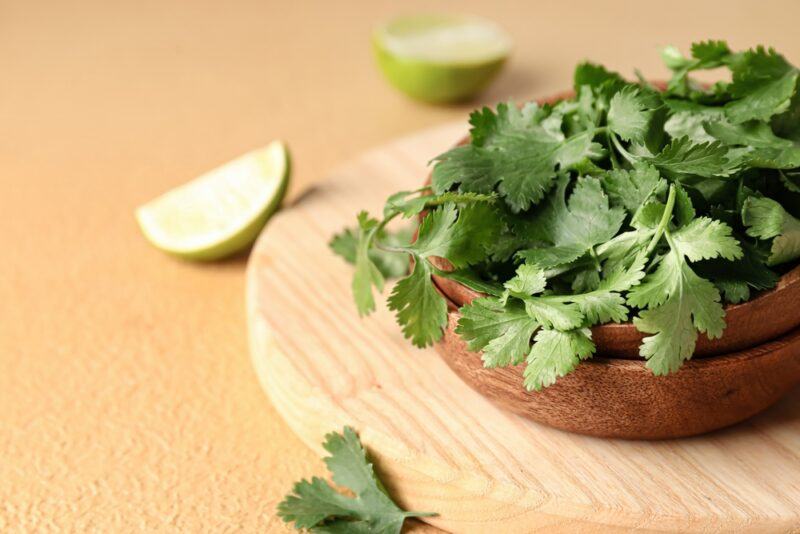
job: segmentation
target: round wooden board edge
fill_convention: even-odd
[[[687,517],[631,513],[612,508],[599,509],[595,506],[555,498],[551,495],[463,472],[403,446],[386,434],[360,425],[344,411],[336,408],[333,400],[318,391],[287,364],[288,358],[278,346],[267,322],[259,313],[257,276],[261,246],[269,237],[269,225],[261,234],[252,249],[246,272],[246,310],[249,344],[252,363],[262,389],[293,432],[310,448],[320,455],[326,453],[321,445],[326,434],[349,425],[357,431],[383,481],[398,504],[405,509],[437,512],[438,516],[423,519],[428,523],[450,532],[485,532],[492,530],[527,532],[544,530],[548,532],[712,532],[729,531],[746,532],[789,531],[797,526],[782,519],[753,521],[722,520],[716,516],[685,518]],[[416,136],[453,128],[450,124],[419,132]],[[406,137],[375,148],[371,152],[402,144]],[[345,170],[360,160],[356,158],[338,168]],[[274,217],[285,217],[288,211],[280,211]]]

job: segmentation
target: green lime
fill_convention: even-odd
[[[159,249],[183,258],[197,260],[214,260],[230,255],[245,248],[253,242],[268,219],[278,207],[285,193],[290,173],[289,154],[283,142],[275,141],[266,147],[246,154],[162,195],[137,209],[136,218],[146,238]]]
[[[471,17],[432,15],[422,15],[395,19],[374,31],[373,41],[378,62],[384,74],[393,85],[414,98],[429,102],[452,102],[467,99],[486,87],[499,72],[510,52],[511,40],[507,33],[490,21]]]

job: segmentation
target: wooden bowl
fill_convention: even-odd
[[[564,430],[593,436],[632,439],[661,439],[683,437],[704,433],[737,423],[766,409],[800,382],[800,328],[778,339],[741,352],[687,361],[677,373],[661,377],[654,376],[642,361],[596,357],[581,363],[573,372],[557,380],[555,384],[538,392],[527,391],[523,385],[523,366],[484,369],[480,354],[468,350],[465,343],[454,331],[460,314],[451,309],[444,337],[435,348],[448,365],[472,388],[502,408],[532,420]]]
[[[502,407],[530,419],[569,431],[603,437],[634,439],[660,439],[690,436],[718,429],[746,419],[770,406],[800,381],[800,305],[800,265],[781,277],[776,287],[745,303],[726,306],[726,328],[721,339],[711,340],[701,334],[698,340],[694,359],[685,363],[677,373],[662,377],[654,376],[637,352],[644,336],[632,323],[598,325],[591,330],[597,349],[595,357],[580,364],[576,370],[540,392],[529,392],[523,387],[522,366],[487,369],[483,367],[480,353],[470,351],[454,330],[460,316],[458,309],[482,294],[457,282],[434,275],[434,283],[449,302],[448,326],[436,349],[449,366],[466,382],[480,393]],[[550,103],[573,96],[574,92],[565,92],[539,102]],[[446,260],[437,260],[437,267],[448,268]],[[465,137],[458,144],[470,141]]]

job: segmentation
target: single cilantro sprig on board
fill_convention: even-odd
[[[646,335],[639,352],[655,375],[674,373],[693,354],[699,334],[717,338],[725,329],[725,302],[745,302],[756,292],[775,287],[781,268],[800,259],[800,100],[797,69],[776,51],[762,47],[735,53],[723,40],[694,43],[688,58],[671,46],[661,56],[674,74],[663,92],[642,79],[632,83],[598,65],[582,62],[574,72],[575,96],[550,105],[505,103],[470,114],[470,142],[435,157],[430,188],[390,196],[381,220],[360,214],[358,244],[352,232],[346,258],[355,259],[354,293],[360,314],[374,310],[373,290],[383,288],[384,254],[400,254],[397,264],[412,265],[411,272],[396,284],[388,300],[407,338],[420,347],[438,341],[447,322],[447,302],[431,281],[434,275],[450,278],[486,295],[462,307],[456,331],[472,350],[481,350],[485,367],[525,364],[524,386],[537,390],[551,385],[597,351],[591,336],[592,326],[629,320]],[[398,244],[384,229],[396,217],[414,218],[424,213],[415,243]],[[694,71],[727,68],[732,79],[707,86],[692,80]]]
[[[313,533],[365,533],[398,534],[406,518],[436,515],[431,513],[402,511],[392,500],[382,483],[377,477],[355,432],[351,427],[345,427],[342,433],[327,433],[323,447],[331,454],[323,460],[332,474],[333,482],[353,492],[353,497],[340,493],[324,480],[316,477],[296,483],[292,491],[278,506],[278,515],[287,523],[293,522],[296,529],[308,529]]]

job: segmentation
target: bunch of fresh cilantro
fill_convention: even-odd
[[[797,91],[798,70],[772,49],[759,48],[733,53],[724,41],[695,42],[688,58],[670,46],[662,57],[674,74],[663,92],[642,80],[631,82],[591,62],[578,65],[574,77],[575,97],[552,105],[503,104],[471,114],[471,142],[435,157],[431,185],[416,191],[397,193],[388,198],[381,221],[359,213],[357,231],[336,236],[331,246],[356,263],[352,287],[359,313],[366,314],[374,309],[373,289],[382,290],[385,275],[397,275],[397,262],[387,269],[391,255],[414,260],[411,272],[396,284],[388,301],[407,337],[420,348],[439,340],[447,320],[447,305],[432,283],[431,274],[452,278],[487,295],[461,308],[457,331],[472,350],[481,350],[485,367],[525,364],[525,387],[537,390],[552,384],[595,352],[590,326],[629,320],[646,335],[639,351],[657,376],[677,371],[692,356],[699,333],[718,339],[725,327],[724,302],[744,302],[756,291],[773,288],[784,265],[800,257],[800,123],[800,98]],[[414,243],[391,237],[385,227],[393,218],[416,218],[425,212]],[[723,68],[731,78],[707,87],[691,80],[692,71]],[[453,270],[439,269],[430,259],[447,258]]]

